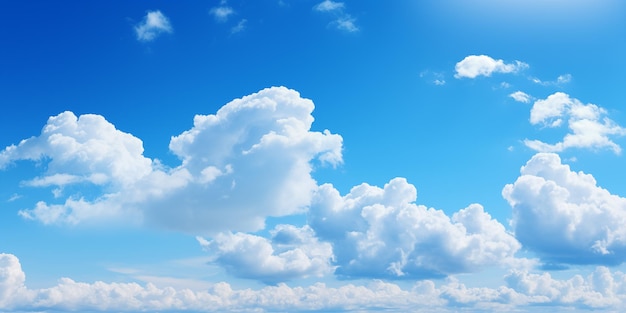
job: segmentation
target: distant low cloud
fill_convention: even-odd
[[[195,116],[193,128],[171,138],[170,151],[182,160],[180,165],[170,168],[143,156],[143,147],[140,139],[118,130],[100,115],[84,115],[77,117],[70,111],[51,117],[39,136],[27,139],[0,152],[0,169],[17,160],[45,161],[48,165],[40,177],[33,178],[26,184],[35,187],[63,187],[80,183],[90,184],[98,193],[90,198],[79,194],[69,194],[52,204],[40,200],[34,208],[20,211],[23,217],[40,221],[46,224],[59,223],[77,224],[86,221],[102,221],[110,218],[149,224],[195,234],[214,233],[225,231],[251,231],[263,229],[266,216],[283,216],[305,211],[317,186],[311,175],[314,162],[336,166],[342,162],[342,137],[328,131],[320,132],[311,131],[313,102],[303,98],[295,91],[282,87],[269,88],[226,104],[215,114]]]
[[[199,238],[199,242],[206,250],[214,255],[216,263],[224,267],[228,272],[237,277],[259,280],[268,284],[273,284],[287,281],[297,278],[305,278],[311,276],[319,277],[332,273],[334,269],[331,264],[333,257],[332,246],[328,243],[318,241],[312,229],[307,226],[300,228],[289,225],[279,225],[271,232],[271,240],[259,236],[242,233],[226,233],[220,234],[210,241]]]
[[[152,41],[157,38],[160,34],[165,33],[172,33],[173,29],[168,18],[158,10],[156,11],[149,11],[141,22],[135,26],[135,30],[137,38],[140,41],[147,42]]]
[[[558,155],[550,153],[539,153],[532,157],[521,169],[521,176],[512,184],[506,185],[501,193],[513,209],[513,217],[512,221],[516,238],[527,248],[536,252],[548,263],[617,265],[626,261],[626,198],[615,195],[597,185],[593,175],[572,171],[569,166],[562,163]]]
[[[500,59],[496,60],[486,55],[469,55],[455,65],[455,72],[456,70],[455,78],[475,78],[479,76],[490,76],[494,73],[514,73],[524,69],[528,68],[528,64],[516,60],[514,63],[506,63]]]
[[[510,94],[509,93],[509,97],[513,98],[516,101],[524,103],[529,103],[531,98],[529,95],[521,91],[517,91]]]
[[[567,94],[561,92],[557,92],[544,99],[538,100],[534,103],[530,113],[530,124],[551,128],[561,127],[565,122],[570,131],[561,142],[550,144],[537,140],[524,140],[525,145],[534,150],[541,152],[559,152],[569,148],[586,148],[597,149],[608,148],[618,155],[621,151],[621,147],[613,141],[610,137],[626,135],[626,129],[617,124],[612,120],[608,118],[606,110],[594,104],[585,104]]]
[[[327,184],[321,186],[309,211],[309,223],[320,239],[332,243],[337,265],[336,275],[353,278],[360,277],[398,279],[415,279],[446,276],[451,274],[476,271],[486,265],[503,264],[514,261],[514,255],[521,246],[512,235],[508,234],[503,226],[483,210],[482,206],[473,204],[449,217],[441,211],[415,204],[417,193],[415,187],[402,178],[395,178],[382,188],[363,184],[355,187],[344,197],[332,186]]]
[[[421,311],[458,312],[460,307],[467,311],[534,312],[538,305],[549,306],[553,311],[599,310],[623,311],[626,307],[626,275],[620,271],[611,272],[607,267],[597,267],[587,278],[580,275],[562,279],[553,278],[549,273],[536,274],[526,271],[512,271],[504,277],[505,284],[494,288],[467,286],[454,277],[438,283],[428,280],[417,281],[407,288],[396,284],[375,280],[361,285],[349,284],[333,287],[320,283],[299,287],[291,287],[283,283],[256,289],[236,289],[226,282],[212,283],[206,290],[196,291],[165,286],[158,287],[150,283],[144,285],[133,282],[78,282],[69,278],[61,278],[55,286],[39,289],[30,289],[25,286],[25,275],[17,257],[10,254],[0,254],[0,311],[31,312],[35,311],[74,312],[112,311],[119,312],[167,311],[186,312],[273,312],[278,311],[291,312],[318,311],[351,312],[357,310],[378,310],[382,308],[394,311]]]

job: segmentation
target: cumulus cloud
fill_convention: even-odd
[[[572,171],[568,165],[562,164],[558,155],[550,153],[539,153],[532,157],[521,169],[521,176],[512,184],[506,185],[501,193],[511,206],[513,210],[512,224],[514,228],[516,237],[524,246],[535,251],[548,263],[595,264],[615,265],[626,261],[626,199],[613,194],[597,185],[593,175]]]
[[[382,188],[364,184],[354,187],[346,196],[341,196],[335,188],[328,184],[322,185],[317,193],[309,212],[309,223],[321,239],[333,243],[337,267],[336,274],[345,277],[368,277],[398,279],[409,279],[446,276],[450,274],[474,271],[486,265],[502,264],[513,261],[513,256],[521,246],[513,236],[507,233],[504,227],[483,210],[480,205],[474,204],[454,214],[451,218],[441,211],[415,204],[417,193],[415,187],[402,178],[395,178]]]
[[[233,101],[222,107],[216,114],[195,116],[193,128],[171,139],[170,150],[182,160],[179,166],[170,168],[143,156],[142,142],[138,138],[118,130],[101,116],[93,115],[74,116],[70,111],[51,117],[39,136],[24,140],[18,145],[10,146],[0,153],[0,169],[17,159],[49,162],[43,175],[26,183],[32,186],[66,186],[70,184],[87,183],[99,188],[97,197],[88,198],[80,194],[72,194],[63,198],[65,203],[50,204],[40,201],[34,209],[21,211],[22,216],[48,223],[94,221],[106,216],[123,216],[168,228],[193,233],[213,233],[230,230],[250,231],[261,229],[267,216],[282,216],[302,212],[308,205],[317,185],[311,176],[314,162],[336,166],[342,162],[342,138],[328,131],[320,132],[311,131],[313,104],[311,100],[301,98],[297,92],[283,87],[273,87]]]
[[[521,91],[517,91],[510,94],[509,97],[513,98],[516,101],[524,103],[529,103],[531,97],[527,94]]]
[[[469,55],[455,65],[456,72],[455,77],[458,78],[475,78],[478,76],[490,76],[494,73],[514,73],[524,69],[528,68],[528,64],[516,60],[514,63],[506,63],[500,59],[496,60],[486,55]]]
[[[509,311],[536,312],[537,305],[551,306],[554,311],[581,309],[600,309],[620,311],[626,308],[626,275],[620,271],[612,272],[607,267],[599,267],[586,277],[576,275],[568,279],[554,279],[549,273],[538,274],[521,271],[512,271],[504,277],[505,285],[494,288],[468,287],[453,276],[438,286],[432,280],[419,281],[405,290],[396,284],[375,280],[363,285],[346,284],[338,287],[331,287],[321,283],[300,287],[291,287],[283,283],[258,289],[234,289],[226,282],[211,283],[208,288],[198,291],[182,288],[158,287],[150,283],[143,285],[136,283],[77,282],[69,278],[62,278],[53,288],[29,289],[24,286],[24,274],[17,258],[9,254],[0,254],[0,310],[23,311],[106,311],[127,312],[150,311],[215,312],[236,311],[240,312],[309,311],[319,311],[348,312],[360,310],[377,310],[383,308],[394,311],[422,311],[457,312],[460,307],[473,311]]]
[[[157,38],[160,34],[165,33],[172,33],[173,29],[168,18],[158,10],[156,11],[149,11],[141,22],[134,27],[135,33],[136,31],[137,40],[145,42],[151,41]]]
[[[594,104],[584,104],[578,100],[562,92],[556,92],[545,99],[537,100],[533,105],[530,115],[530,123],[534,125],[540,124],[545,127],[554,128],[562,126],[565,119],[570,132],[566,134],[562,141],[554,144],[550,144],[537,140],[524,139],[525,145],[534,150],[541,152],[559,152],[569,148],[591,148],[595,149],[608,148],[618,155],[621,151],[621,147],[611,140],[610,136],[621,136],[626,135],[626,129],[620,126],[607,117],[606,110]]]
[[[333,256],[331,244],[319,242],[311,228],[307,226],[300,228],[290,225],[278,225],[271,233],[272,238],[268,239],[258,236],[241,233],[234,234],[230,233],[220,234],[210,241],[201,238],[197,239],[203,247],[215,256],[215,262],[223,267],[231,274],[238,277],[260,280],[268,284],[273,284],[297,278],[312,276],[320,277],[333,271],[331,263]]]

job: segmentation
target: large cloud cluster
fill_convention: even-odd
[[[626,306],[626,275],[620,272],[612,272],[604,267],[599,267],[587,277],[576,275],[571,278],[562,280],[552,278],[549,273],[537,274],[521,271],[514,271],[505,276],[506,285],[495,288],[480,287],[468,287],[455,278],[449,278],[438,286],[431,280],[418,281],[410,289],[404,289],[395,284],[375,280],[365,285],[346,284],[340,287],[332,287],[319,283],[304,287],[291,287],[283,283],[258,289],[234,289],[226,282],[215,283],[206,290],[198,291],[168,287],[158,287],[152,284],[141,285],[136,283],[77,282],[69,278],[61,278],[56,286],[40,289],[29,289],[24,286],[24,274],[17,258],[9,254],[0,254],[0,310],[10,310],[23,312],[60,311],[92,311],[141,312],[149,311],[204,312],[236,311],[240,312],[311,311],[331,311],[335,312],[384,309],[396,311],[422,311],[455,312],[462,308],[477,312],[507,311],[536,312],[537,305],[548,306],[550,310],[597,309],[623,310]]]
[[[521,176],[513,183],[505,186],[502,193],[513,209],[513,225],[516,237],[524,246],[537,251],[547,262],[583,264],[619,264],[626,260],[626,199],[612,194],[597,185],[592,175],[572,171],[568,165],[562,164],[559,156],[551,153],[539,153],[531,158],[521,170]]]
[[[230,230],[252,231],[262,228],[266,216],[281,216],[301,212],[306,208],[317,185],[310,175],[313,161],[334,166],[342,162],[342,137],[328,131],[320,132],[311,131],[313,102],[303,98],[295,91],[276,86],[230,102],[213,115],[196,115],[193,128],[171,139],[170,150],[181,159],[182,165],[169,169],[156,161],[144,157],[142,143],[138,138],[118,130],[99,115],[85,115],[77,117],[69,111],[50,118],[40,136],[24,140],[18,145],[10,146],[0,153],[0,168],[4,168],[12,161],[25,159],[48,162],[45,174],[25,183],[31,186],[57,186],[55,194],[65,199],[64,203],[52,204],[40,201],[34,209],[21,211],[23,216],[47,223],[69,222],[75,223],[102,218],[123,216],[168,228],[195,233],[213,233]],[[92,184],[99,192],[95,197],[89,198],[81,194],[63,196],[62,189],[67,186],[81,183]]]
[[[442,211],[415,204],[417,193],[415,187],[402,178],[395,178],[382,188],[364,184],[354,187],[349,194],[342,196],[332,185],[326,184],[320,187],[309,212],[309,223],[321,239],[332,243],[335,254],[337,267],[336,274],[346,277],[372,277],[398,279],[409,279],[444,276],[455,273],[474,271],[486,265],[502,264],[512,260],[520,245],[514,237],[506,232],[505,228],[484,211],[480,205],[474,204],[456,213],[450,218]]]

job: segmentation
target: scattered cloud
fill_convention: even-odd
[[[537,100],[533,105],[530,116],[530,120],[531,124],[535,125],[539,124],[545,127],[554,128],[561,127],[565,119],[570,132],[566,134],[562,141],[555,144],[550,144],[537,140],[524,139],[525,145],[534,150],[541,152],[559,152],[569,148],[591,148],[595,149],[608,148],[618,155],[621,151],[621,147],[611,140],[609,136],[621,136],[626,135],[626,129],[620,126],[607,117],[606,110],[594,104],[584,104],[578,100],[562,92],[558,92],[549,96],[545,99]]]
[[[359,27],[356,24],[356,19],[349,14],[345,13],[345,4],[342,2],[335,2],[330,0],[326,0],[320,3],[319,3],[313,7],[313,10],[330,14],[334,14],[335,18],[330,24],[340,30],[347,32],[355,32],[359,31]]]
[[[572,75],[570,74],[562,74],[564,75],[559,75],[555,80],[551,81],[543,81],[538,78],[534,77],[531,77],[530,80],[535,83],[538,84],[545,86],[556,86],[565,84],[569,83],[572,79]]]
[[[303,287],[291,287],[283,283],[258,289],[233,289],[230,284],[223,282],[213,283],[203,290],[178,289],[173,287],[158,287],[151,283],[143,285],[137,283],[77,282],[69,278],[61,278],[57,285],[49,288],[29,289],[24,284],[25,276],[17,257],[10,254],[0,254],[0,309],[19,311],[106,311],[129,312],[148,311],[215,312],[234,311],[243,312],[290,311],[321,311],[348,312],[360,310],[376,310],[382,308],[395,311],[422,311],[455,312],[461,309],[475,311],[536,311],[537,305],[548,306],[555,311],[583,309],[604,309],[620,311],[626,308],[626,275],[620,271],[611,272],[607,267],[598,267],[586,277],[579,275],[566,279],[555,279],[548,273],[537,274],[524,271],[512,271],[504,277],[505,284],[495,288],[467,286],[454,277],[448,278],[438,286],[431,280],[418,281],[406,289],[392,283],[375,280],[363,285],[346,284],[342,286],[332,287],[319,283]]]
[[[197,239],[203,247],[215,256],[215,263],[221,265],[231,274],[237,277],[260,280],[268,284],[273,284],[297,278],[312,276],[320,277],[333,272],[334,268],[331,264],[333,257],[332,246],[328,243],[319,242],[311,228],[307,226],[300,228],[290,225],[279,225],[271,232],[271,240],[258,236],[241,233],[231,234],[233,233],[220,234],[210,241],[201,238]]]
[[[516,60],[514,63],[505,63],[502,59],[496,60],[486,55],[469,55],[455,65],[456,72],[455,77],[458,78],[475,78],[478,76],[490,76],[494,73],[514,73],[524,69],[528,68],[528,64]]]
[[[309,212],[309,223],[321,240],[332,242],[337,267],[336,274],[342,277],[361,277],[399,279],[415,279],[446,276],[451,274],[476,271],[484,266],[514,262],[513,257],[520,245],[512,235],[508,234],[503,226],[483,210],[482,206],[473,204],[449,217],[441,211],[415,204],[417,193],[415,187],[402,178],[395,178],[382,188],[363,184],[352,188],[349,194],[342,197],[332,185],[326,184],[319,188]]]
[[[134,29],[135,29],[137,40],[145,42],[153,41],[155,39],[162,33],[172,33],[173,29],[168,18],[158,10],[156,11],[149,11],[144,18],[143,21],[136,25]]]
[[[234,14],[234,10],[230,7],[226,6],[224,2],[222,2],[220,6],[212,8],[209,12],[214,17],[216,21],[221,22],[226,22],[230,16]]]
[[[342,10],[345,6],[343,2],[335,2],[330,0],[326,0],[314,6],[314,9],[318,11],[325,12],[333,11]]]
[[[420,72],[419,76],[424,79],[428,81],[428,82],[438,86],[442,86],[446,84],[446,82],[444,73],[440,72],[436,72],[428,70],[423,70],[425,71]]]
[[[626,222],[626,199],[613,194],[598,186],[593,175],[571,171],[568,165],[562,164],[559,155],[550,153],[539,153],[532,157],[521,169],[521,176],[512,184],[506,185],[501,193],[511,206],[513,210],[512,224],[514,228],[516,237],[524,246],[537,252],[546,263],[588,264],[616,265],[626,261],[626,230],[623,226]]]
[[[509,97],[513,98],[516,101],[524,103],[529,103],[531,99],[531,97],[527,94],[521,91],[517,91],[510,94]]]
[[[231,28],[231,33],[233,34],[238,33],[246,29],[247,20],[246,19],[242,19],[236,25]]]
[[[100,115],[83,115],[77,118],[72,112],[65,112],[50,118],[40,136],[27,139],[0,152],[0,169],[17,160],[48,161],[43,177],[34,179],[32,185],[63,187],[70,184],[89,183],[100,192],[93,199],[74,193],[64,198],[64,203],[50,204],[40,200],[33,209],[20,211],[21,216],[47,223],[79,223],[89,220],[95,222],[107,217],[154,225],[196,234],[215,233],[222,231],[252,231],[264,228],[264,217],[288,215],[305,211],[317,186],[311,175],[314,162],[336,166],[342,162],[342,137],[328,131],[318,132],[310,131],[314,106],[311,100],[301,98],[297,92],[283,87],[273,87],[228,103],[213,115],[196,115],[191,129],[171,138],[169,149],[182,160],[180,165],[170,168],[143,156],[143,147],[140,139],[118,130]]]

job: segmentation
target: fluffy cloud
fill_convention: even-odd
[[[527,94],[521,91],[517,91],[515,92],[510,94],[509,97],[513,98],[516,101],[524,103],[529,103],[530,101],[530,96]]]
[[[149,11],[144,18],[143,21],[136,25],[134,29],[135,29],[137,40],[147,42],[154,40],[158,36],[163,33],[172,33],[173,29],[167,17],[159,11]]]
[[[235,13],[233,9],[230,7],[223,5],[221,6],[212,8],[209,12],[210,14],[214,16],[215,20],[219,22],[223,22],[227,21],[230,16]]]
[[[606,110],[593,104],[584,104],[578,100],[573,98],[566,94],[561,92],[557,92],[549,96],[545,99],[537,100],[533,105],[530,116],[530,120],[531,124],[535,125],[539,124],[545,127],[553,128],[562,126],[564,119],[567,121],[567,125],[571,132],[566,135],[561,142],[550,144],[537,140],[524,140],[525,145],[534,150],[542,152],[559,152],[569,148],[609,148],[617,154],[621,153],[621,147],[611,140],[608,136],[621,136],[626,135],[626,129],[618,125],[606,116],[607,114]]]
[[[87,220],[97,220],[105,216],[123,216],[172,229],[195,233],[212,233],[229,230],[251,231],[262,228],[266,216],[281,216],[301,212],[306,208],[317,185],[310,175],[314,159],[323,164],[337,165],[342,162],[342,138],[327,131],[311,132],[313,101],[301,98],[297,92],[283,87],[269,88],[226,104],[214,115],[196,115],[193,128],[171,139],[170,150],[181,159],[182,165],[168,169],[157,161],[143,157],[142,141],[131,135],[118,130],[99,115],[84,115],[78,118],[69,111],[50,118],[40,136],[27,139],[16,146],[10,146],[0,153],[0,168],[15,160],[41,160],[49,162],[44,176],[32,180],[26,185],[65,187],[70,184],[85,183],[95,185],[100,193],[92,199],[79,194],[72,194],[64,198],[65,203],[53,204],[39,202],[34,209],[22,211],[24,217],[41,220],[45,223],[65,222],[76,223]]]
[[[515,63],[505,63],[502,59],[496,60],[486,55],[469,55],[455,65],[456,72],[455,77],[460,78],[466,77],[469,78],[475,78],[478,76],[490,76],[494,73],[514,73],[529,67],[527,64],[516,60]]]
[[[315,238],[313,230],[307,226],[300,228],[289,225],[278,225],[271,233],[271,240],[258,236],[241,233],[218,234],[211,242],[201,238],[197,239],[205,249],[215,255],[215,262],[224,267],[227,271],[235,276],[260,280],[268,284],[272,284],[302,277],[315,276],[320,277],[333,271],[331,263],[333,257],[332,246],[328,243],[321,243]]]
[[[383,308],[395,311],[417,311],[457,312],[461,307],[477,312],[509,311],[536,312],[537,305],[551,306],[554,311],[580,309],[604,309],[620,311],[626,308],[626,274],[612,271],[604,267],[599,267],[586,277],[578,275],[562,280],[552,278],[548,273],[536,274],[523,271],[513,271],[504,277],[506,285],[495,288],[477,288],[467,287],[456,278],[449,278],[438,287],[433,281],[427,280],[417,282],[407,290],[395,284],[375,280],[365,285],[348,284],[333,288],[319,282],[305,287],[293,287],[283,284],[256,289],[234,289],[227,283],[223,282],[211,284],[206,290],[198,291],[168,287],[158,287],[149,283],[145,285],[134,283],[77,282],[69,278],[61,278],[56,286],[40,289],[27,289],[24,285],[24,274],[17,258],[8,254],[0,254],[0,310],[25,311],[107,311],[128,312],[151,311],[222,312],[227,311],[250,312],[287,311],[291,312],[318,311],[348,312],[358,310],[375,310]]]
[[[454,273],[474,271],[485,265],[502,264],[513,260],[513,256],[520,247],[519,243],[508,233],[502,225],[487,214],[480,205],[474,204],[456,213],[450,218],[441,211],[414,204],[417,195],[415,187],[402,178],[395,178],[382,188],[363,184],[355,187],[343,197],[329,183],[320,187],[309,212],[309,223],[321,239],[332,243],[335,253],[337,267],[336,274],[346,277],[369,277],[399,279],[408,279],[445,276]]]
[[[619,264],[626,260],[626,199],[612,194],[597,185],[593,176],[580,172],[573,172],[568,165],[562,164],[558,154],[540,153],[531,158],[521,169],[521,176],[513,183],[505,186],[502,193],[513,209],[513,225],[516,237],[526,247],[535,251],[548,263],[607,264]]]

